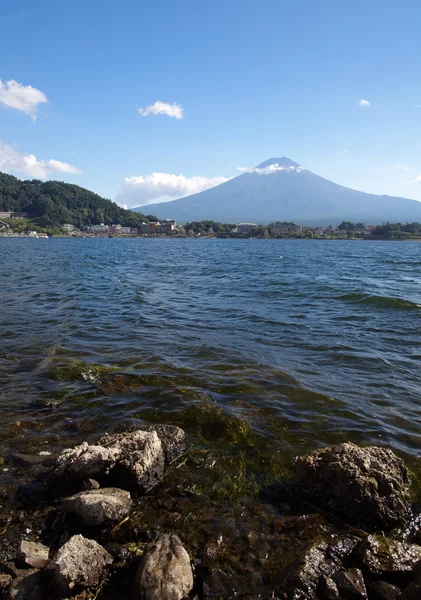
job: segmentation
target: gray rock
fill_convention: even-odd
[[[136,600],[180,600],[191,592],[193,585],[193,574],[189,556],[177,535],[160,535],[157,540],[148,545],[142,557],[136,576]]]
[[[368,573],[373,576],[389,579],[393,582],[397,583],[402,582],[406,583],[418,575],[421,563],[421,547],[415,544],[408,544],[382,536],[374,535],[370,535],[358,546],[357,551],[360,557],[362,567],[363,571]]]
[[[392,584],[388,583],[384,581],[379,581],[373,583],[368,586],[368,591],[370,600],[397,600],[400,595],[401,591],[398,587]]]
[[[82,444],[71,449],[67,449],[60,453],[56,459],[51,475],[54,483],[63,484],[67,487],[72,484],[77,485],[81,484],[83,480],[102,475],[107,473],[114,464],[119,455],[118,449],[94,445],[90,445],[84,441]]]
[[[95,478],[103,485],[112,486],[143,493],[148,491],[158,483],[163,477],[165,464],[164,453],[161,441],[155,431],[144,431],[138,430],[132,432],[103,436],[98,445],[90,445],[85,442],[75,448],[63,451],[57,458],[49,474],[48,483],[51,489],[60,493],[80,490],[87,479]]]
[[[83,525],[88,526],[98,526],[108,521],[117,522],[125,518],[129,513],[132,507],[132,503],[129,492],[116,488],[103,488],[99,489],[81,492],[64,500],[62,506],[63,511],[74,513],[79,522]]]
[[[29,566],[37,569],[41,569],[47,564],[49,557],[49,548],[40,543],[22,540],[18,557],[20,561]]]
[[[419,577],[408,586],[397,599],[401,600],[420,600],[421,596],[421,577]]]
[[[295,594],[294,597],[304,600],[314,600],[320,579],[324,576],[329,578],[340,569],[342,562],[351,555],[358,542],[351,538],[341,538],[337,536],[331,536],[331,541],[323,541],[316,543],[301,555],[294,560],[282,571],[280,576],[281,584],[281,591],[285,594]]]
[[[185,451],[185,432],[179,427],[172,425],[158,424],[160,425],[152,425],[146,428],[147,431],[155,431],[161,441],[164,453],[166,465],[169,465],[179,458]]]
[[[57,588],[62,595],[73,594],[78,588],[89,589],[94,588],[98,586],[105,573],[107,568],[113,561],[111,555],[99,544],[95,541],[86,538],[81,535],[75,535],[61,547],[54,561],[54,582]]]
[[[337,586],[335,582],[330,578],[323,575],[319,580],[316,591],[316,595],[319,600],[341,600]]]
[[[13,580],[9,589],[8,600],[43,600],[44,596],[41,576],[41,572],[37,570],[25,570],[27,571],[20,572],[18,576]]]
[[[150,432],[138,430],[134,432],[105,436],[99,441],[116,452],[117,458],[113,467],[110,471],[110,479],[116,486],[145,493],[159,483],[163,476],[165,464],[164,455],[161,441],[155,431]]]
[[[324,508],[343,515],[348,519],[370,528],[388,530],[405,522],[409,517],[411,508],[409,488],[410,476],[404,462],[390,450],[376,447],[361,448],[351,443],[343,443],[336,446],[314,451],[296,459],[292,482],[295,492]]]
[[[352,568],[344,571],[340,571],[333,576],[333,579],[337,586],[340,595],[343,600],[367,600],[367,592],[362,573],[359,569]]]

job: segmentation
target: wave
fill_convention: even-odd
[[[370,295],[362,293],[353,293],[347,294],[338,297],[338,299],[348,302],[356,303],[375,306],[381,308],[385,308],[407,310],[420,309],[421,305],[405,299],[394,297]]]

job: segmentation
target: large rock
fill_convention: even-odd
[[[394,583],[407,582],[416,577],[420,573],[421,559],[421,547],[415,544],[409,544],[379,535],[370,535],[358,546],[357,551],[360,558],[363,571],[373,576],[386,579]]]
[[[296,459],[292,482],[295,492],[321,507],[341,514],[348,519],[370,528],[388,530],[403,523],[408,519],[411,509],[409,486],[410,479],[408,470],[403,462],[391,450],[375,447],[361,448],[351,443],[343,443],[335,446],[311,452]]]
[[[91,589],[98,586],[105,573],[107,568],[113,561],[111,555],[99,544],[95,541],[86,538],[81,535],[75,535],[61,547],[54,561],[54,582],[59,592],[65,595],[73,594],[78,588],[87,589]]]
[[[164,473],[165,462],[163,449],[161,441],[155,431],[150,432],[138,430],[133,432],[104,436],[99,442],[112,448],[118,453],[118,457],[113,467],[110,471],[110,479],[116,485],[125,489],[147,492],[161,481]]]
[[[125,518],[129,513],[132,507],[132,503],[129,492],[116,488],[104,488],[81,492],[64,500],[62,506],[63,511],[73,513],[81,524],[87,526],[98,526],[106,522],[118,522]]]
[[[33,541],[22,540],[18,557],[20,561],[29,566],[33,568],[41,569],[47,564],[49,557],[49,548],[40,543],[32,542]]]
[[[52,484],[62,485],[66,488],[81,485],[84,479],[105,475],[114,465],[119,456],[118,449],[111,447],[106,447],[98,445],[90,445],[84,441],[82,444],[71,449],[67,449],[61,452],[56,459],[52,470],[50,479]]]
[[[177,535],[160,535],[157,540],[148,545],[143,556],[136,575],[136,600],[180,600],[190,593],[193,587],[193,574],[189,556]]]
[[[351,555],[358,542],[352,538],[342,538],[332,535],[330,540],[323,541],[316,543],[306,551],[291,562],[280,574],[281,586],[281,592],[284,594],[293,594],[293,597],[302,600],[314,600],[316,597],[316,590],[323,586],[323,579],[332,577],[341,567],[343,561]]]
[[[161,441],[164,453],[166,465],[169,465],[179,458],[185,451],[185,432],[180,428],[173,425],[160,424],[158,425],[152,425],[145,428],[146,431],[155,431]]]
[[[60,493],[81,490],[84,481],[93,478],[106,486],[114,486],[128,490],[143,493],[151,489],[162,479],[165,465],[164,449],[156,431],[150,431],[136,430],[136,431],[104,436],[97,445],[90,445],[85,442],[75,448],[63,451],[57,458],[49,474],[48,482],[53,491]]]

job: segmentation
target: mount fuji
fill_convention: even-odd
[[[180,222],[210,220],[232,223],[250,221],[260,223],[268,223],[274,221],[293,221],[299,224],[336,225],[344,220],[376,224],[388,221],[396,222],[421,221],[421,202],[404,198],[370,194],[344,187],[321,177],[287,157],[269,159],[252,169],[244,169],[242,174],[219,185],[196,194],[169,202],[147,205],[147,210],[159,218],[172,218]],[[145,205],[134,210],[145,211]]]

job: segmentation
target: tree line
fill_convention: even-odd
[[[144,221],[157,220],[155,216],[138,213],[121,208],[115,203],[79,186],[62,182],[31,180],[23,181],[11,175],[0,173],[0,211],[8,211],[20,213],[27,213],[33,224],[46,228],[55,228],[67,223],[83,229],[90,225],[99,223],[110,224],[118,224],[129,227],[139,227]]]

